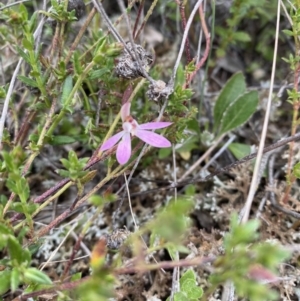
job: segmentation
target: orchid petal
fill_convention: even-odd
[[[125,131],[122,131],[118,133],[111,137],[103,143],[100,149],[100,151],[104,151],[109,149],[113,147],[122,137],[125,133]]]
[[[151,122],[147,123],[141,124],[139,126],[140,129],[145,130],[151,130],[164,128],[169,126],[173,123],[169,122]]]
[[[117,161],[122,165],[126,164],[130,158],[131,154],[131,138],[129,133],[125,133],[122,138],[122,141],[119,143],[116,154]]]
[[[123,122],[125,121],[128,116],[130,116],[130,111],[131,103],[129,102],[127,102],[122,106],[121,111],[121,118]]]
[[[160,135],[152,132],[140,129],[138,129],[135,134],[138,138],[152,146],[162,148],[170,147],[171,145],[170,141],[167,140],[167,139]]]
[[[122,126],[124,131],[127,133],[130,133],[132,131],[133,127],[132,123],[128,122],[124,122]]]

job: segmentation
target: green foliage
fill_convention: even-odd
[[[0,99],[4,99],[6,96],[7,90],[5,86],[0,86]]]
[[[258,103],[258,95],[257,91],[252,91],[242,95],[235,100],[230,105],[225,111],[222,118],[220,128],[220,135],[236,128],[246,122],[252,115],[256,110]]]
[[[184,158],[185,155],[190,156],[190,154],[193,150],[197,150],[199,147],[199,142],[201,135],[198,122],[197,122],[195,118],[189,118],[191,119],[184,120],[179,123],[177,128],[182,130],[181,134],[177,133],[177,139],[181,142],[177,144],[176,151],[178,153]],[[171,149],[161,149],[159,152],[159,158],[163,158],[171,154]],[[184,133],[188,133],[189,134],[184,134]]]
[[[24,275],[24,280],[27,282],[37,284],[52,284],[52,282],[48,276],[44,273],[35,268],[29,268],[25,270]]]
[[[48,276],[44,273],[35,268],[31,267],[31,258],[32,254],[28,248],[24,248],[21,241],[16,238],[11,228],[0,223],[0,251],[2,251],[6,248],[8,252],[8,256],[4,258],[0,259],[0,265],[2,266],[2,270],[0,272],[0,294],[4,294],[6,292],[10,289],[14,292],[21,284],[28,284],[32,283],[37,284],[52,284],[52,282]]]
[[[299,63],[300,59],[300,57],[298,56],[295,57],[294,55],[290,53],[288,58],[283,58],[284,61],[290,65],[290,69],[293,71],[295,71],[298,63]]]
[[[153,239],[151,245],[152,245],[156,237],[160,237],[164,243],[173,244],[180,244],[182,239],[182,235],[187,231],[190,221],[187,217],[188,212],[191,210],[193,203],[191,199],[183,197],[178,199],[177,201],[171,201],[157,216],[157,217],[147,224],[146,229],[150,230],[152,234]]]
[[[240,72],[232,76],[228,81],[224,87],[219,95],[214,108],[214,125],[215,129],[218,129],[221,123],[222,118],[225,111],[231,103],[246,91],[246,85],[245,80],[243,74]]]
[[[32,219],[30,214],[35,210],[36,206],[29,201],[30,191],[28,182],[22,174],[21,169],[25,155],[23,151],[20,147],[16,147],[11,153],[4,151],[1,154],[3,159],[2,163],[0,160],[1,172],[6,173],[6,180],[5,184],[7,188],[17,196],[18,196],[21,202],[14,202],[11,208],[21,213],[24,213],[29,224],[32,228]]]
[[[11,278],[12,272],[9,270],[3,270],[5,271],[0,271],[0,293],[1,295],[5,293],[10,289],[11,283]],[[15,283],[16,281],[14,280],[13,282]],[[14,286],[15,288],[15,285]]]
[[[203,290],[197,285],[195,272],[191,269],[189,269],[181,276],[180,281],[180,291],[175,293],[174,296],[174,300],[179,301],[191,301],[200,300],[203,294]],[[170,301],[170,297],[166,300]]]
[[[245,297],[252,301],[269,300],[273,300],[277,299],[277,294],[264,285],[254,279],[249,278],[249,274],[252,268],[256,266],[260,266],[267,270],[274,271],[280,262],[289,256],[288,252],[282,249],[279,245],[265,242],[263,243],[256,242],[258,235],[259,222],[256,220],[252,220],[244,224],[239,224],[237,216],[235,214],[231,220],[230,232],[224,237],[224,255],[219,257],[214,264],[216,269],[210,278],[211,283],[217,287],[219,285],[228,281],[228,280],[232,281],[236,289],[237,294],[241,297]]]
[[[299,162],[295,164],[293,168],[293,175],[298,179],[300,179],[300,162]]]
[[[220,45],[217,50],[217,56],[221,57],[225,55],[228,48],[233,45],[238,45],[238,47],[243,48],[250,44],[251,40],[250,34],[246,32],[243,27],[243,22],[248,23],[255,19],[256,25],[262,28],[261,32],[262,36],[266,31],[264,27],[265,23],[270,20],[276,16],[276,9],[275,2],[264,0],[233,0],[230,9],[230,15],[226,20],[227,26],[216,26],[215,31],[216,35],[220,38]],[[265,46],[257,49],[263,54],[270,47],[266,47],[266,41],[265,38],[263,44]]]
[[[196,276],[194,271],[190,269],[184,273],[180,279],[180,286],[181,290],[188,298],[188,300],[198,300],[203,294],[203,290],[199,287],[197,285],[196,280]]]
[[[245,93],[246,86],[244,78],[241,73],[236,73],[238,74],[233,75],[224,87],[221,92],[216,102],[214,110],[214,119],[215,123],[214,128],[216,133],[220,135],[229,131],[236,128],[246,122],[256,110],[258,103],[258,93],[255,91],[247,92]]]
[[[67,7],[65,7],[65,3],[63,0],[62,2],[57,0],[51,0],[52,10],[49,12],[42,12],[46,15],[57,21],[62,22],[67,22],[76,21],[77,19],[75,15],[75,10],[73,10],[70,12],[67,11]]]
[[[83,284],[79,286],[77,292],[81,301],[106,301],[114,297],[114,288],[113,286],[114,282],[114,278],[108,271],[104,270],[100,270],[100,271],[95,272],[90,279]]]
[[[67,107],[68,103],[66,103],[67,100],[73,88],[73,81],[72,76],[67,76],[63,84],[62,89],[61,102],[63,109],[68,109]]]
[[[83,158],[79,159],[74,151],[70,151],[68,155],[68,159],[61,158],[63,159],[59,160],[61,161],[66,170],[58,170],[59,174],[63,176],[71,179],[74,181],[83,177],[88,173],[87,171],[83,171],[83,169],[85,165],[88,160],[88,158]]]
[[[246,156],[250,154],[251,150],[251,147],[249,145],[238,143],[231,143],[228,148],[233,154],[236,158],[237,159],[239,160]]]

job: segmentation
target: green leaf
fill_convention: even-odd
[[[18,212],[19,213],[26,213],[24,212],[24,208],[22,204],[23,203],[18,202],[14,202],[11,206],[10,208],[14,211]],[[30,214],[34,212],[39,206],[38,204],[33,203],[30,203],[26,204],[26,212]]]
[[[72,165],[71,166],[71,162],[68,162],[70,161],[64,158],[61,158],[60,160],[65,168],[68,169],[70,169]]]
[[[52,138],[52,139],[49,143],[49,144],[54,145],[64,145],[73,143],[77,141],[79,141],[74,137],[61,135],[57,135]]]
[[[0,238],[2,234],[3,235],[13,235],[13,231],[7,226],[2,223],[0,223]]]
[[[50,278],[45,274],[41,271],[35,268],[29,268],[25,270],[24,276],[27,281],[39,284],[52,284],[52,282]]]
[[[18,53],[24,60],[25,61],[29,64],[31,63],[31,61],[29,55],[23,51],[20,47],[16,46],[15,46]]]
[[[185,293],[188,296],[189,300],[193,299],[197,299],[201,297],[203,295],[203,291],[202,288],[198,287],[194,278],[186,278],[183,282],[181,278],[180,281],[180,283],[181,291]],[[194,273],[192,272],[194,277],[195,277]]]
[[[4,86],[1,87],[0,85],[0,99],[4,99],[6,97],[7,93],[7,92]]]
[[[38,16],[38,12],[36,11],[35,11],[30,19],[28,24],[29,26],[29,31],[32,33],[34,30],[36,26]]]
[[[234,101],[243,93],[244,93],[246,89],[246,85],[245,80],[243,74],[240,72],[232,76],[228,81],[222,90],[216,102],[214,109],[214,121],[215,125],[214,126],[216,131],[220,125],[223,115],[228,106]]]
[[[160,148],[158,152],[158,157],[159,159],[163,159],[169,157],[172,152],[172,148]]]
[[[18,194],[18,189],[16,183],[16,181],[10,178],[8,178],[6,182],[6,187],[12,192],[16,194]]]
[[[13,261],[13,265],[18,266],[22,265],[23,266],[27,266],[30,264],[31,260],[31,254],[27,248],[23,248],[16,237],[12,236],[9,236],[7,239],[7,244],[8,250],[10,257],[11,261]]]
[[[0,295],[1,295],[7,292],[10,288],[11,271],[9,270],[3,270],[5,271],[0,271]]]
[[[75,281],[81,279],[82,278],[82,274],[83,273],[79,272],[74,274],[71,276],[71,281]]]
[[[263,243],[256,245],[258,246],[253,247],[253,250],[255,254],[256,262],[273,271],[275,271],[278,265],[283,261],[289,258],[291,254],[292,253],[285,249],[280,245],[278,243],[274,243],[266,242],[267,243]]]
[[[16,170],[16,166],[15,165],[12,157],[8,152],[4,151],[3,150],[2,154],[4,161],[8,171],[13,172]]]
[[[220,135],[229,131],[241,125],[247,121],[256,110],[259,100],[257,91],[252,91],[244,94],[234,101],[225,111],[222,118],[221,122],[220,131]]]
[[[246,156],[250,154],[251,150],[251,147],[248,145],[240,143],[231,143],[228,148],[238,160],[239,160]]]
[[[74,166],[74,167],[78,165],[79,163],[79,161],[77,155],[75,151],[71,150],[72,151],[69,151],[68,155],[68,159],[72,166]]]
[[[23,46],[26,50],[31,51],[33,50],[33,45],[27,38],[23,38],[22,42]]]
[[[56,170],[57,173],[58,171],[58,173],[61,177],[66,178],[70,177],[70,172],[66,170]]]
[[[298,162],[298,163],[294,165],[293,170],[293,174],[298,180],[300,177],[300,162]]]
[[[178,292],[174,294],[174,301],[190,301],[186,294],[182,292]]]
[[[29,185],[25,177],[23,177],[17,182],[18,192],[19,196],[22,202],[25,203],[28,199],[30,194]]]
[[[189,130],[191,130],[200,135],[201,134],[200,127],[198,122],[195,118],[191,118],[193,119],[188,120],[187,125]]]
[[[244,224],[240,224],[238,223],[238,219],[236,215],[233,215],[232,219],[231,220],[230,231],[229,233],[225,235],[224,244],[225,248],[227,252],[231,252],[232,249],[239,245],[243,244],[247,244],[251,242],[256,239],[257,239],[258,235],[257,231],[259,227],[260,223],[258,220],[251,220]]]
[[[193,281],[194,284],[196,284],[196,276],[193,270],[191,269],[189,269],[181,276],[180,281],[180,285],[182,285],[185,281],[189,280]]]
[[[187,295],[190,301],[191,300],[196,299],[196,300],[202,296],[203,295],[203,291],[202,288],[198,287],[196,283],[196,277],[195,273],[191,268],[184,273],[180,279],[180,287],[181,291]]]
[[[197,300],[202,297],[203,293],[203,289],[200,287],[196,286],[192,288],[191,289],[188,293],[187,291],[187,294],[189,299],[192,300]]]
[[[101,68],[103,69],[94,70],[90,72],[88,78],[92,80],[95,79],[99,79],[105,74],[107,74],[111,72],[111,70],[107,68]]]
[[[26,7],[22,4],[18,6],[20,7],[18,8],[20,13],[21,13],[22,17],[23,20],[26,21],[28,20],[28,13]]]
[[[289,36],[293,37],[294,36],[294,32],[290,30],[285,29],[281,31],[283,32],[288,36]]]
[[[251,38],[248,33],[239,31],[237,32],[232,33],[233,39],[240,42],[247,42],[251,41]]]
[[[80,53],[78,51],[74,51],[73,58],[73,60],[74,68],[77,74],[80,75],[82,72],[82,67],[80,61]]]
[[[186,186],[185,189],[185,195],[189,196],[194,197],[196,193],[196,186],[194,184],[190,184]]]
[[[25,248],[27,249],[23,249],[22,255],[22,259],[23,265],[28,266],[30,265],[31,261],[31,251],[30,253],[29,249]]]
[[[117,196],[113,194],[106,194],[105,196],[97,195],[92,195],[88,200],[90,203],[97,207],[100,207],[107,203],[115,201],[117,198]]]
[[[177,70],[176,79],[176,85],[183,85],[185,83],[186,77],[184,67],[182,63],[180,63]]]
[[[7,243],[8,249],[9,254],[12,261],[15,261],[12,263],[16,263],[17,265],[21,265],[23,261],[23,257],[22,255],[23,249],[21,245],[18,240],[14,237],[13,236],[9,236]]]
[[[120,55],[124,48],[122,44],[118,42],[117,42],[110,44],[106,50],[105,53],[107,57],[112,57],[112,58],[116,57]]]
[[[20,283],[20,272],[15,268],[12,270],[10,282],[10,287],[13,292],[17,289]]]
[[[12,231],[6,226],[4,224],[0,223],[0,250],[1,250],[5,247],[7,246],[7,242],[9,237],[11,236],[9,235],[13,235],[13,231]]]
[[[187,279],[181,284],[181,288],[182,292],[186,293],[186,294],[190,299],[190,293],[195,289],[196,285],[195,280],[191,279]]]
[[[73,79],[71,75],[67,76],[64,82],[62,90],[61,101],[62,105],[65,105],[66,101],[68,98],[73,88]]]
[[[35,80],[32,79],[25,76],[19,75],[18,78],[21,81],[27,86],[30,87],[34,87],[34,88],[38,87],[38,86]]]
[[[198,149],[199,147],[199,138],[193,134],[186,139],[178,149],[176,149],[176,152],[180,153],[183,152],[190,152],[195,149]]]
[[[95,54],[99,54],[100,53],[105,54],[105,48],[107,47],[105,47],[107,43],[107,37],[103,36],[105,37],[101,37],[98,41],[98,45],[97,45],[95,50]]]
[[[164,210],[159,213],[156,218],[149,222],[147,226],[149,230],[156,234],[167,242],[170,243],[179,243],[182,237],[181,237],[186,231],[189,225],[189,219],[187,218],[188,212],[192,209],[193,203],[190,198],[183,197],[178,199],[176,202],[172,201]]]
[[[172,244],[168,244],[167,249],[168,252],[170,257],[171,257],[172,260],[176,260],[177,258],[177,248]]]
[[[101,53],[97,53],[93,58],[93,62],[99,65],[103,65],[105,63],[106,57],[103,53],[99,52]]]

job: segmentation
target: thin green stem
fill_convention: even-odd
[[[49,129],[47,133],[47,136],[51,136],[55,129],[59,123],[63,118],[67,112],[67,109],[72,101],[73,98],[75,94],[79,89],[82,83],[85,79],[89,71],[94,67],[95,63],[94,61],[91,61],[85,69],[82,74],[80,74],[73,88],[65,102],[64,107],[56,117],[53,123]]]

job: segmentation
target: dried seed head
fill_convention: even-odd
[[[167,86],[165,82],[161,80],[157,80],[149,85],[148,90],[146,93],[147,97],[151,100],[156,101],[158,101],[169,96],[173,91],[169,86]]]
[[[146,70],[149,65],[153,62],[153,58],[142,46],[135,44],[136,51],[141,65],[140,67],[138,61],[134,60],[135,54],[134,49],[131,43],[127,41],[126,45],[130,53],[124,48],[119,58],[118,57],[118,62],[115,68],[116,74],[121,77],[128,79],[132,79],[137,78],[144,75],[142,69]]]
[[[131,232],[126,229],[116,229],[118,230],[114,230],[111,234],[106,234],[105,236],[107,243],[107,247],[110,249],[114,249],[112,250],[118,249],[122,246],[125,240],[127,239]]]

